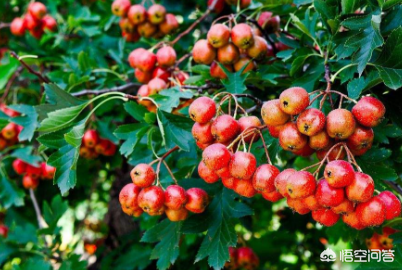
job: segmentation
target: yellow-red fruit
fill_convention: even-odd
[[[233,189],[234,187],[234,182],[235,178],[231,177],[227,177],[220,179],[222,180],[222,184],[227,188],[229,189]]]
[[[258,61],[264,59],[267,55],[268,50],[268,46],[267,42],[264,38],[257,36],[255,36],[253,45],[248,48],[247,50],[247,54],[249,57]]]
[[[195,140],[200,143],[204,144],[211,143],[215,140],[214,139],[211,132],[211,126],[212,122],[204,123],[206,124],[202,124],[195,122],[192,128],[192,134]]]
[[[32,176],[34,175],[27,174],[23,176],[23,178],[22,183],[25,189],[36,189],[39,184],[39,178]]]
[[[336,109],[327,114],[327,119],[326,128],[328,135],[332,138],[342,139],[340,140],[346,139],[354,133],[356,126],[356,122],[351,112],[345,109]]]
[[[229,43],[230,35],[230,31],[228,27],[226,25],[222,24],[214,24],[210,29],[208,32],[207,37],[209,43],[215,48],[220,48],[228,44]]]
[[[39,2],[31,2],[28,7],[28,11],[36,20],[40,20],[45,16],[47,12],[47,8],[46,7],[43,3]]]
[[[1,131],[1,135],[4,139],[9,140],[13,139],[18,136],[19,131],[18,126],[14,123],[8,123]]]
[[[239,60],[240,54],[240,53],[237,47],[232,43],[227,43],[229,44],[224,45],[218,49],[217,50],[217,61],[224,65],[231,65],[235,63]]]
[[[138,196],[138,205],[142,208],[144,212],[151,213],[158,215],[158,210],[161,210],[164,206],[164,192],[161,187],[155,186],[152,186],[142,189]]]
[[[254,37],[252,29],[250,26],[244,23],[240,23],[233,27],[231,33],[231,37],[232,41],[238,48],[242,49],[246,49],[250,47],[254,42]]]
[[[242,73],[243,74],[244,74],[256,68],[256,64],[249,57],[242,55],[238,61],[234,64],[234,69],[236,72],[239,71],[245,67]]]
[[[319,204],[325,207],[332,207],[337,206],[343,202],[345,197],[344,192],[345,194],[344,189],[331,187],[325,179],[323,179],[318,182],[317,189],[315,195],[316,198]]]
[[[167,89],[167,83],[163,80],[159,78],[153,78],[153,79],[149,81],[148,85],[149,91],[151,94],[158,93],[163,90],[166,89]]]
[[[289,195],[287,189],[287,185],[289,177],[295,173],[297,171],[291,168],[288,168],[278,174],[274,181],[275,187],[278,192],[282,194],[281,195],[287,198],[289,197]]]
[[[112,4],[112,13],[117,16],[123,17],[126,16],[126,15],[130,8],[131,4],[130,0],[115,0]]]
[[[304,88],[298,87],[291,87],[282,92],[279,99],[280,101],[280,107],[282,111],[288,114],[292,115],[296,115],[300,113],[306,109],[309,105],[309,96],[307,92]]]
[[[153,53],[146,50],[142,51],[141,49],[140,53],[139,53],[135,55],[136,57],[135,63],[137,68],[138,68],[144,72],[151,72],[154,68],[156,64],[157,60],[156,56]]]
[[[57,22],[52,16],[48,15],[46,15],[42,20],[42,25],[43,29],[46,29],[52,32],[55,32],[57,29]]]
[[[257,166],[257,162],[255,157],[253,154],[245,152],[236,152],[232,157],[230,162],[229,165],[229,169],[231,176],[240,180],[248,180],[252,178]]]
[[[359,100],[357,104],[353,107],[352,112],[358,123],[364,126],[369,127],[375,127],[381,122],[385,115],[386,109],[382,102],[377,99],[373,97],[364,97]]]
[[[317,222],[323,225],[328,227],[332,226],[336,224],[340,217],[341,216],[337,214],[332,211],[333,210],[327,209],[318,209],[320,210],[313,211],[312,214],[313,219]]]
[[[219,181],[219,176],[213,171],[208,168],[203,161],[201,161],[198,166],[198,173],[201,178],[207,183],[214,183],[218,181]]]
[[[354,203],[347,199],[344,199],[343,202],[336,206],[332,207],[331,206],[332,211],[333,211],[338,214],[343,214],[350,213],[354,211]]]
[[[357,216],[355,211],[352,212],[343,214],[342,217],[343,222],[352,228],[359,230],[361,230],[365,228],[366,227],[362,225]]]
[[[202,158],[205,164],[209,169],[214,170],[218,170],[228,166],[231,159],[231,155],[229,151],[224,144],[216,143],[209,146],[204,150],[202,154]]]
[[[347,145],[348,147],[355,156],[359,156],[362,155],[368,151],[372,146],[374,138],[374,133],[372,129],[373,128],[369,128],[361,126],[357,126],[354,132],[347,140]]]
[[[299,131],[303,134],[308,136],[312,136],[323,130],[325,126],[325,116],[323,112],[319,110],[314,108],[311,108],[304,111],[298,116],[297,121],[297,126]]]
[[[128,12],[127,16],[130,21],[135,25],[143,23],[146,20],[147,16],[147,12],[144,6],[137,4],[132,6],[131,6]]]
[[[310,172],[304,171],[298,171],[300,172],[296,172],[290,176],[287,180],[287,184],[286,186],[287,192],[291,198],[295,199],[304,198],[309,196],[313,194],[316,188],[316,181],[314,177]]]
[[[299,199],[287,198],[287,203],[290,208],[296,212],[301,215],[304,215],[310,212],[310,210],[304,203],[302,199]]]
[[[188,210],[184,208],[179,210],[174,210],[167,208],[166,210],[165,208],[165,213],[168,219],[173,222],[177,222],[182,221],[186,219],[187,219],[188,215]]]
[[[400,216],[401,212],[401,203],[398,198],[392,192],[388,191],[382,191],[377,197],[381,199],[386,208],[386,220],[391,220],[395,218]]]
[[[250,247],[241,247],[237,249],[237,259],[238,269],[246,269],[250,270],[257,269],[259,265],[259,259],[257,256]]]
[[[238,194],[242,196],[250,198],[256,195],[257,193],[252,184],[251,180],[244,180],[233,178],[233,190]]]
[[[289,121],[290,117],[289,115],[283,112],[280,108],[280,103],[279,99],[275,99],[264,103],[261,109],[261,113],[262,119],[266,125],[273,126],[278,126],[283,125]]]
[[[275,178],[279,175],[280,171],[274,166],[269,164],[263,164],[257,168],[253,176],[252,181],[254,189],[255,189],[260,192],[266,193],[270,193],[275,191]]]
[[[151,166],[147,164],[143,163],[141,163],[134,167],[130,173],[131,178],[133,182],[135,185],[143,188],[151,186],[155,180],[156,176],[155,172]]]
[[[157,31],[158,30],[157,26],[148,21],[145,21],[137,26],[137,30],[140,35],[144,37],[149,38],[153,36]]]
[[[279,138],[279,134],[283,127],[283,125],[277,126],[273,126],[267,125],[268,130],[270,135],[275,138]]]
[[[318,201],[315,195],[311,195],[302,199],[301,199],[303,204],[312,211],[314,211],[323,208]]]
[[[210,65],[214,60],[216,56],[216,52],[215,48],[212,47],[207,40],[203,39],[201,39],[196,42],[193,48],[193,58],[195,62],[201,64]]]
[[[232,116],[225,114],[217,117],[213,122],[211,128],[211,132],[216,142],[223,143],[229,142],[233,139],[238,135],[240,131],[240,127],[238,123]]]
[[[187,196],[188,200],[185,206],[186,209],[191,212],[196,213],[202,213],[208,205],[209,203],[209,197],[207,193],[202,189],[198,188],[190,188],[187,192]]]
[[[159,26],[160,31],[166,35],[171,33],[176,30],[179,26],[179,24],[175,16],[174,15],[169,13],[170,14],[166,14],[165,21],[162,22]]]
[[[222,79],[226,79],[227,77],[227,76],[224,70],[220,67],[216,61],[215,61],[211,64],[210,69],[210,73],[211,77],[216,78]],[[225,67],[229,72],[233,72],[233,67],[230,65],[224,65]]]
[[[200,97],[193,101],[189,108],[189,114],[192,120],[199,123],[203,124],[207,123],[212,120],[216,113],[216,107],[215,103],[211,98],[205,97]]]
[[[137,58],[143,53],[148,53],[146,52],[148,51],[143,48],[138,48],[134,50],[129,54],[128,61],[129,63],[132,68],[137,68]]]
[[[376,196],[363,203],[358,204],[356,208],[356,214],[359,220],[363,226],[369,227],[378,226],[382,224],[386,219],[386,208],[384,204],[381,199]]]
[[[346,194],[348,199],[354,202],[365,202],[369,200],[373,195],[374,191],[374,182],[372,178],[368,175],[363,173],[357,172],[355,172],[355,177],[352,183],[346,187]]]
[[[23,36],[25,33],[26,29],[25,20],[21,18],[14,18],[12,22],[11,21],[10,29],[11,33],[16,36]]]
[[[129,18],[121,18],[119,22],[119,25],[122,31],[126,33],[133,33],[136,29],[134,25],[127,19]]]
[[[165,68],[173,66],[175,64],[177,56],[176,57],[176,52],[173,48],[169,46],[166,46],[159,49],[156,55],[158,64],[161,67],[165,67]]]
[[[159,24],[163,22],[165,20],[166,10],[163,6],[158,4],[154,4],[149,8],[147,13],[148,15],[148,20],[153,24]]]
[[[138,196],[141,190],[142,189],[134,184],[131,183],[124,186],[119,195],[119,201],[121,205],[123,212],[129,215],[133,215],[136,210],[140,209],[140,208],[138,204]]]
[[[314,135],[309,137],[309,145],[312,149],[317,150],[321,150],[326,148],[330,146],[331,142],[331,140],[326,131],[327,130],[323,130]]]
[[[284,198],[280,193],[275,190],[271,192],[263,192],[261,193],[263,198],[266,200],[270,201],[271,202],[276,202],[283,198]]]
[[[330,186],[337,188],[345,187],[346,186],[350,185],[353,181],[355,177],[355,173],[353,167],[350,163],[343,160],[336,160],[328,163],[325,168],[324,172],[324,176]]]
[[[164,193],[165,206],[170,209],[173,210],[178,210],[183,209],[188,200],[187,198],[187,194],[185,190],[185,189],[180,186],[176,185],[171,185],[166,188],[166,189]]]
[[[152,73],[150,72],[144,72],[139,69],[135,69],[134,75],[138,82],[141,83],[145,84],[149,82],[152,78]]]
[[[279,133],[279,142],[282,148],[289,151],[298,151],[302,149],[307,143],[308,141],[307,136],[304,135],[299,132],[295,123],[291,122],[287,123],[286,123]]]
[[[261,126],[261,121],[255,116],[242,116],[238,121],[238,123],[240,127],[240,132],[247,130],[246,132],[247,134],[247,131],[252,131],[253,129],[253,127],[257,127]],[[258,141],[259,137],[259,135],[253,132],[252,132],[248,135],[244,136],[244,140],[246,143],[250,143],[252,140],[257,141]],[[254,136],[254,140],[253,138]]]

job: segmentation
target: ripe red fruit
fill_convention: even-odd
[[[139,53],[135,55],[137,59],[136,58],[135,64],[136,62],[136,67],[140,69],[141,71],[146,72],[151,72],[154,68],[157,60],[156,56],[152,53],[146,50],[144,51],[141,50],[141,53]]]
[[[208,122],[215,116],[216,112],[216,107],[215,103],[211,98],[205,97],[201,97],[199,98],[198,98],[190,105],[189,110],[189,114],[192,120],[199,123],[204,124]]]
[[[149,82],[153,77],[151,72],[144,72],[137,68],[134,73],[136,78],[138,82],[145,84]]]
[[[249,57],[258,61],[264,59],[267,55],[268,49],[268,45],[267,41],[263,38],[258,36],[255,36],[253,45],[248,48],[247,50],[247,54]]]
[[[270,193],[275,191],[275,178],[279,175],[280,171],[274,166],[269,164],[263,164],[257,168],[253,176],[252,182],[253,184],[254,189],[255,189],[260,192],[266,193]]]
[[[117,147],[116,146],[116,145],[109,141],[108,142],[108,146],[104,152],[103,153],[104,156],[114,156],[116,152]]]
[[[16,36],[23,36],[25,33],[26,29],[25,20],[21,18],[14,18],[12,22],[11,21],[10,29],[11,33]]]
[[[149,8],[147,13],[148,15],[148,20],[153,24],[159,24],[163,22],[165,20],[166,10],[163,6],[158,4],[154,4]]]
[[[233,270],[238,269],[237,260],[237,249],[232,247],[229,247],[229,257],[230,255],[229,261],[226,262],[224,266],[224,269],[231,269]]]
[[[287,186],[288,178],[296,172],[297,171],[291,168],[288,168],[278,174],[279,175],[275,178],[274,182],[276,190],[283,196],[287,198],[289,197],[289,195],[287,191]]]
[[[349,200],[353,201],[354,202],[365,202],[369,200],[373,195],[374,191],[374,182],[372,178],[368,175],[363,173],[357,172],[355,172],[355,177],[353,181],[350,185],[346,187],[346,194]]]
[[[263,120],[266,125],[273,126],[277,126],[284,125],[290,118],[290,116],[282,111],[280,108],[280,101],[279,99],[275,99],[264,103],[261,109],[261,115]]]
[[[202,189],[198,188],[191,188],[186,191],[188,200],[185,206],[186,209],[194,213],[200,213],[204,212],[204,211],[207,206],[209,202],[209,197],[207,193]]]
[[[207,6],[208,4],[208,9],[210,9],[214,12],[217,13],[223,12],[221,11],[223,10],[225,5],[225,1],[223,0],[208,0]],[[213,4],[215,3],[215,4],[213,7],[212,4]]]
[[[192,128],[192,134],[195,140],[200,143],[204,144],[211,143],[215,140],[214,139],[211,132],[211,124],[213,123],[209,122],[204,124],[202,124],[195,122]]]
[[[143,163],[141,163],[134,167],[130,173],[131,178],[133,182],[135,185],[143,188],[151,186],[155,180],[156,176],[155,172],[151,166],[147,164]]]
[[[136,28],[135,27],[128,18],[121,18],[119,22],[119,25],[122,31],[126,33],[131,33],[135,32]]]
[[[291,198],[295,199],[309,197],[307,196],[313,195],[316,188],[316,181],[314,177],[310,172],[304,171],[298,171],[291,175],[287,180],[287,184],[286,186],[287,192]]]
[[[148,88],[151,96],[152,95],[158,93],[163,90],[166,89],[167,89],[167,83],[163,80],[159,78],[154,78],[148,82]]]
[[[295,123],[291,122],[285,124],[279,133],[279,142],[282,148],[289,151],[296,151],[300,150],[306,145],[308,141],[307,137],[299,132]]]
[[[128,11],[127,17],[131,22],[131,23],[135,25],[143,23],[146,20],[147,16],[147,12],[144,6],[137,4],[132,6],[131,6]]]
[[[52,180],[54,177],[56,170],[56,168],[52,166],[47,164],[46,162],[42,162],[41,164],[41,168],[42,172],[41,174],[43,179]]]
[[[183,209],[185,205],[187,202],[187,194],[185,190],[185,189],[180,186],[176,185],[171,185],[166,188],[166,189],[164,193],[165,206],[170,209],[173,210],[178,210]]]
[[[41,31],[41,20],[38,20],[33,17],[30,13],[27,13],[24,18],[24,22],[27,29],[30,30],[40,29]]]
[[[309,145],[312,149],[317,150],[321,150],[326,148],[330,146],[331,142],[331,140],[326,131],[327,130],[323,130],[314,135],[309,137]]]
[[[253,154],[245,152],[239,152],[241,151],[237,152],[233,155],[229,164],[229,168],[231,176],[240,180],[248,180],[252,178],[257,166],[256,167],[257,163],[255,156]]]
[[[166,208],[163,204],[162,207],[158,209],[149,211],[150,212],[146,212],[151,216],[159,216],[163,214],[164,213],[165,213]]]
[[[229,189],[233,189],[234,188],[234,184],[235,178],[231,177],[222,177],[221,182],[222,180],[222,183],[225,187]]]
[[[47,13],[47,9],[45,5],[39,2],[34,2],[28,5],[28,11],[35,19],[39,20],[43,18],[46,14]]]
[[[293,151],[294,154],[299,156],[306,157],[310,156],[315,152],[314,149],[312,149],[307,143],[302,149],[295,151]]]
[[[122,211],[128,215],[132,216],[136,210],[140,209],[139,205],[138,204],[138,198],[140,191],[141,193],[141,188],[137,186],[132,183],[131,183],[124,186],[119,195],[119,201],[121,205],[122,209]]]
[[[354,118],[351,112],[345,109],[336,109],[332,111],[327,115],[327,121],[326,128],[328,135],[332,138],[342,139],[346,139],[354,133],[356,127],[356,123]]]
[[[266,200],[270,201],[271,202],[276,202],[283,198],[284,198],[280,193],[275,190],[271,192],[265,192],[261,193],[263,198]]]
[[[209,146],[203,151],[202,155],[202,159],[207,167],[212,170],[218,170],[220,169],[228,166],[231,159],[231,155],[225,145],[218,143],[216,143]]]
[[[27,166],[27,164],[22,160],[17,158],[13,161],[12,166],[14,170],[17,174],[22,175],[26,172]]]
[[[1,131],[1,135],[2,135],[4,139],[9,140],[13,139],[17,137],[19,132],[18,126],[14,123],[8,123]]]
[[[38,164],[38,167],[33,166],[29,164],[27,164],[26,169],[26,174],[28,174],[32,176],[34,178],[39,178],[41,176],[42,172],[42,170],[40,166]]]
[[[401,212],[401,203],[399,200],[392,192],[388,191],[383,191],[377,196],[383,203],[386,209],[386,220],[390,220],[400,216]]]
[[[234,64],[239,60],[240,54],[240,53],[237,47],[232,43],[227,43],[229,44],[224,45],[217,50],[217,58],[218,62],[224,65],[230,65]]]
[[[280,20],[279,16],[273,16],[272,12],[265,11],[261,13],[258,19],[258,23],[262,28],[266,30],[267,34],[268,33],[278,32],[280,29]]]
[[[137,26],[137,30],[141,37],[142,36],[148,38],[149,38],[156,34],[158,29],[157,26],[148,21],[145,21]]]
[[[298,130],[303,134],[310,136],[316,135],[319,132],[324,129],[325,125],[325,116],[323,112],[319,110],[314,108],[311,108],[304,111],[298,116],[297,123]]]
[[[344,199],[340,204],[334,207],[331,207],[331,210],[336,213],[339,214],[343,214],[350,213],[354,211],[354,203],[347,199]]]
[[[98,145],[99,139],[100,139],[98,134],[96,130],[94,130],[90,129],[85,132],[82,141],[84,146],[88,148],[94,148],[97,143]]]
[[[160,31],[164,34],[166,35],[171,33],[179,27],[179,24],[174,14],[166,14],[165,19],[159,26]]]
[[[164,192],[161,187],[155,186],[151,186],[146,188],[142,189],[138,196],[138,204],[143,210],[143,211],[148,213],[151,212],[158,212],[164,205]],[[154,213],[157,214],[159,213]]]
[[[340,144],[333,149],[332,150],[327,157],[328,157],[329,161],[337,160],[341,160],[345,158],[346,154],[346,151]],[[332,141],[329,146],[327,148],[320,150],[316,152],[317,156],[318,159],[321,160],[326,156],[328,152],[332,147],[333,146]]]
[[[130,0],[115,0],[112,4],[112,12],[114,15],[122,17],[126,16],[127,13],[130,8],[131,4]]]
[[[307,92],[304,88],[298,87],[292,87],[287,89],[281,93],[279,98],[280,102],[280,107],[282,111],[288,114],[292,115],[296,115],[300,113],[306,109],[309,105],[309,96]]]
[[[211,46],[207,40],[203,39],[201,39],[196,42],[193,48],[193,58],[195,62],[201,64],[210,65],[214,60],[216,56],[216,50]]]
[[[109,148],[109,144],[111,144],[112,143],[108,140],[99,138],[101,139],[99,140],[98,144],[94,147],[96,148],[94,149],[97,154],[99,154],[104,155],[105,151]]]
[[[329,185],[333,187],[338,188],[344,187],[350,185],[353,181],[355,177],[355,173],[353,167],[350,163],[343,160],[336,160],[328,163],[325,168],[324,175],[325,179],[327,180]]]
[[[138,48],[134,50],[129,54],[129,55],[128,59],[129,63],[132,68],[137,68],[137,59],[139,58],[141,54],[146,53],[148,51],[143,48]]]
[[[279,134],[283,127],[283,125],[279,126],[269,126],[267,125],[268,130],[270,135],[275,138],[278,138],[279,136]]]
[[[359,230],[361,230],[365,228],[366,227],[362,225],[357,216],[355,210],[354,212],[346,213],[342,215],[342,218],[343,222],[352,228]]]
[[[305,198],[301,199],[303,204],[312,211],[318,210],[318,209],[322,208],[322,207],[316,198],[316,196],[315,195],[311,195]]]
[[[173,222],[177,222],[182,221],[186,219],[187,219],[188,215],[188,210],[184,208],[179,210],[175,210],[167,208],[166,210],[165,208],[165,213],[168,219]]]
[[[15,117],[20,115],[20,113],[9,108],[3,103],[0,103],[0,110],[6,114],[7,115],[11,117]]]
[[[243,9],[247,8],[251,3],[251,0],[240,0],[240,8]]]
[[[138,32],[134,30],[132,33],[128,33],[123,31],[122,33],[122,37],[128,42],[135,42],[139,40],[140,36]]]
[[[252,249],[248,247],[241,247],[237,249],[237,262],[239,269],[256,269],[259,265],[259,259]]]
[[[176,57],[176,52],[173,48],[169,46],[164,46],[166,47],[163,47],[158,50],[156,55],[158,64],[161,67],[165,67],[165,68],[173,66],[175,64],[177,56]]]
[[[225,114],[226,115],[221,115],[216,118],[212,123],[211,128],[211,132],[216,142],[225,143],[230,141],[236,137],[239,133],[240,131],[240,127],[238,123],[232,116]]]
[[[253,127],[260,127],[261,125],[261,123],[257,116],[242,116],[238,121],[239,126],[240,128],[240,132],[242,132],[246,130],[249,131],[251,131]],[[252,134],[245,136],[244,135],[244,140],[246,143],[250,143],[254,136],[254,142],[258,140],[259,139],[259,135],[255,133],[252,133]]]
[[[352,109],[353,116],[355,117],[359,124],[368,127],[374,127],[378,125],[382,120],[385,114],[386,109],[382,102],[377,99],[373,97],[362,97],[358,102]]]
[[[336,224],[340,217],[341,216],[337,214],[332,211],[333,210],[327,209],[318,209],[320,210],[313,211],[312,214],[312,218],[317,222],[323,225],[328,227],[332,226]]]
[[[345,197],[344,192],[345,194],[344,189],[339,188],[335,188],[329,185],[327,181],[323,179],[319,181],[315,195],[316,198],[319,204],[326,207],[332,207],[337,206],[343,202]]]
[[[36,177],[30,174],[25,174],[23,177],[22,183],[25,189],[36,189],[39,184],[39,178]]]
[[[248,25],[244,23],[239,23],[232,28],[231,35],[232,42],[239,48],[242,49],[246,49],[250,47],[254,42],[254,38],[252,28]]]
[[[347,145],[353,154],[358,156],[362,155],[368,151],[372,146],[374,138],[374,133],[372,129],[370,128],[365,127],[361,126],[357,126],[354,132],[347,140]]]
[[[290,208],[296,212],[301,215],[304,215],[310,212],[310,209],[304,203],[302,199],[299,199],[287,198],[287,203]]]
[[[2,238],[7,238],[8,234],[8,227],[2,224],[0,226],[0,236],[4,237]]]
[[[211,77],[216,78],[222,79],[226,79],[227,77],[227,76],[224,70],[218,65],[216,61],[215,61],[211,64],[210,69],[210,73]],[[231,65],[224,65],[225,67],[229,72],[233,72],[233,69]]]
[[[365,202],[358,204],[356,208],[356,214],[359,220],[363,226],[369,227],[378,226],[382,224],[386,219],[386,207],[381,199],[377,196],[372,198]]]
[[[214,183],[218,181],[219,181],[219,176],[213,171],[208,168],[203,161],[201,161],[198,166],[198,173],[201,178],[207,183]]]
[[[159,78],[163,80],[167,83],[169,82],[169,77],[170,79],[171,74],[168,70],[160,67],[156,67],[153,71],[152,74],[152,78]]]
[[[241,70],[244,66],[246,66],[242,73],[243,74],[244,74],[254,69],[256,66],[253,60],[248,57],[244,55],[241,55],[239,60],[234,64],[234,70],[237,72]]]
[[[233,190],[238,194],[242,196],[250,198],[256,195],[257,193],[252,184],[251,180],[243,180],[235,178],[233,178]]]
[[[48,30],[51,32],[55,32],[57,29],[57,22],[52,16],[48,15],[46,15],[42,20],[42,24],[43,30],[47,29]]]
[[[230,35],[230,31],[228,27],[226,25],[222,24],[214,24],[210,29],[208,32],[207,37],[209,43],[215,48],[220,48],[228,44],[229,43]]]

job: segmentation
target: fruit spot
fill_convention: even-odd
[[[308,124],[305,124],[304,127],[304,131],[307,132],[308,132],[308,131],[310,127]]]
[[[328,178],[329,177],[331,177],[332,172],[331,171],[327,171]]]
[[[288,107],[288,102],[286,101],[284,101],[283,104],[285,108]]]

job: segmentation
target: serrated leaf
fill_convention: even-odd
[[[362,76],[359,78],[354,79],[349,82],[347,86],[348,96],[353,99],[358,99],[362,93],[362,92],[373,87],[381,82],[381,80],[379,77],[377,72],[370,72],[367,77]]]
[[[158,109],[157,114],[158,124],[163,138],[167,148],[172,148],[177,145],[183,150],[187,152],[190,151],[190,144],[194,142],[191,132],[193,122],[188,118],[168,113]]]
[[[19,141],[24,141],[26,140],[31,141],[38,124],[37,120],[38,116],[36,112],[34,107],[29,105],[25,105],[21,104],[22,105],[14,105],[8,106],[12,109],[21,113],[23,115],[21,116],[11,118],[11,121],[23,127],[22,131],[20,132],[18,137]]]
[[[130,101],[131,102],[125,102],[124,107],[124,108],[126,111],[128,113],[138,121],[140,122],[144,122],[146,114],[150,113],[149,112],[144,106],[138,104],[138,103]]]
[[[247,66],[248,65],[244,65],[239,71],[233,73],[226,69],[222,64],[218,63],[218,64],[224,71],[227,76],[227,78],[223,80],[222,79],[222,83],[226,89],[226,91],[235,94],[239,94],[244,93],[247,89],[245,82],[246,78],[248,77],[250,73],[249,72],[243,73],[243,72]]]
[[[9,55],[8,60],[9,62],[6,64],[2,64],[0,70],[0,89],[4,89],[10,78],[18,68],[19,64],[19,61],[16,59],[10,56]]]
[[[85,118],[77,123],[77,124],[73,126],[71,130],[65,134],[64,133],[64,138],[66,142],[74,147],[79,147],[81,146],[83,135],[84,137],[85,127],[86,121],[87,121],[89,117],[87,117]]]
[[[152,96],[156,103],[159,105],[159,109],[169,113],[172,112],[173,108],[177,108],[180,104],[180,99],[190,99],[193,97],[193,93],[189,91],[182,91],[177,87],[173,87],[160,92],[157,94]]]
[[[147,231],[146,231],[141,240],[141,242],[152,243],[160,241],[155,247],[152,252],[150,259],[158,259],[157,264],[158,269],[164,270],[169,268],[171,264],[175,262],[179,254],[179,243],[181,234],[180,232],[183,222],[171,222],[167,219],[164,220]]]
[[[324,23],[329,30],[333,33],[337,31],[339,23],[338,20],[333,20],[338,16],[339,12],[339,1],[337,0],[323,1],[325,0],[317,0],[315,1],[314,2],[314,6],[324,22]]]
[[[0,197],[2,206],[6,208],[6,209],[14,205],[15,206],[20,206],[24,205],[24,198],[25,194],[24,191],[18,188],[15,182],[8,179],[6,177],[3,173],[0,173]]]
[[[69,131],[67,130],[59,130],[61,131],[45,134],[41,136],[37,139],[40,143],[49,148],[56,149],[58,149],[65,145],[66,143],[64,136],[65,133]]]
[[[120,147],[120,152],[121,154],[126,156],[127,157],[133,152],[136,146],[139,142],[141,139],[146,133],[150,127],[149,125],[139,124],[140,123],[136,124],[132,124],[122,125],[117,128],[114,133],[116,137],[120,139],[125,141]]]
[[[46,201],[43,203],[43,207],[42,212],[43,210],[43,216],[46,222],[49,226],[50,227],[54,228],[56,225],[58,221],[62,216],[68,209],[68,202],[62,200],[61,196],[57,195],[52,200],[50,206]]]
[[[395,170],[382,162],[369,162],[365,161],[358,157],[357,162],[362,169],[364,173],[368,174],[372,177],[375,182],[379,182],[385,180],[390,181],[394,181],[399,178]]]
[[[387,138],[397,138],[402,136],[402,129],[397,126],[398,125],[392,124],[387,124],[386,122],[382,122],[377,126],[373,128],[375,135],[374,140],[380,142],[380,143],[389,144],[389,139]]]
[[[38,167],[40,162],[42,161],[42,158],[38,156],[34,155],[32,155],[32,153],[34,150],[35,149],[31,146],[27,146],[23,148],[19,148],[15,150],[11,153],[11,156],[15,158],[18,158],[36,167]]]

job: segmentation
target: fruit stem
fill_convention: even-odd
[[[339,95],[344,98],[349,100],[355,103],[357,103],[357,101],[356,100],[351,98],[344,94],[338,91],[332,90],[328,90],[324,92],[339,94],[337,95]]]
[[[335,80],[337,76],[338,75],[344,70],[350,67],[357,65],[356,63],[353,63],[349,64],[343,67],[336,72],[331,78],[331,79],[332,84]]]
[[[319,162],[319,166],[313,174],[314,175],[318,174],[321,168],[326,161],[328,161],[328,157],[333,150],[337,147],[339,146],[343,146],[346,147],[346,144],[343,142],[339,142],[341,143],[338,143],[332,146],[321,161]]]
[[[268,149],[264,138],[262,132],[258,129],[259,134],[263,144],[264,149],[267,159],[268,164],[272,165],[271,158],[270,160]]]
[[[317,100],[320,96],[324,95],[324,91],[323,93],[321,90],[317,90],[317,91],[321,91],[322,92],[317,95],[310,101],[309,106],[311,106],[315,100]],[[309,94],[314,94],[312,93],[317,92],[315,91]]]
[[[163,164],[164,164],[168,172],[175,183],[177,186],[178,184],[178,182],[173,173],[168,165],[165,160],[163,160]]]
[[[175,151],[181,149],[177,146],[175,146],[168,151],[158,159],[155,160],[158,162],[158,163],[156,171],[157,179],[157,185],[161,186],[159,179],[160,170],[161,168],[161,164],[169,155]],[[177,183],[177,181],[174,177],[172,172],[170,170],[167,165],[164,166],[166,166],[169,173],[171,173],[171,175],[174,181]],[[154,161],[150,163],[150,165],[154,163]]]

